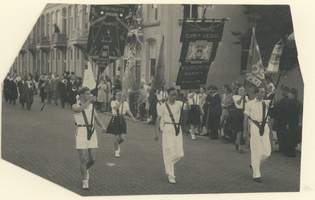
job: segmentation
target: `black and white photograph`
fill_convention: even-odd
[[[311,48],[315,45],[313,35],[313,3],[307,1],[295,2],[275,1],[231,2],[209,1],[191,2],[124,2],[104,1],[43,2],[24,2],[14,1],[2,4],[1,17],[2,26],[1,35],[2,53],[1,72],[1,152],[0,169],[4,199],[58,199],[99,198],[104,199],[127,198],[242,199],[264,198],[313,199],[315,187],[314,175],[312,122],[313,114],[313,81]]]

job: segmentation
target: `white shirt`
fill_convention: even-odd
[[[126,111],[129,110],[129,106],[127,102],[125,100],[124,103],[119,106],[119,115],[123,115],[126,114]],[[115,115],[117,115],[117,111],[113,108],[119,104],[119,103],[116,99],[115,101],[111,101],[112,114]]]
[[[240,95],[233,95],[233,98],[232,96],[235,106],[237,107],[235,108],[242,109],[243,109],[243,98],[240,104],[237,104],[237,100],[238,101],[243,97]],[[248,96],[245,96],[245,105],[249,100]]]
[[[263,111],[262,101],[264,101],[266,106],[265,115],[267,114],[268,108],[271,101],[270,100],[266,100],[258,101],[256,98],[252,100],[245,104],[245,109],[244,113],[248,116],[253,120],[260,122],[262,122],[262,109]]]
[[[175,123],[179,123],[180,116],[181,110],[183,103],[184,102],[179,101],[175,101],[175,104],[173,105],[168,104],[172,112],[174,117]],[[157,114],[162,117],[164,122],[172,123],[172,121],[169,115],[169,112],[165,104],[166,103],[161,104],[163,105],[157,106]]]
[[[85,125],[85,123],[82,112],[75,112],[74,115],[75,121],[77,125]],[[91,120],[92,110],[92,104],[91,104],[84,109],[87,119],[87,120],[90,125]],[[78,106],[80,106],[79,104]],[[93,121],[94,123],[94,120]]]
[[[188,100],[191,105],[199,105],[200,101],[199,96],[199,94],[194,93],[196,94],[191,93],[187,96],[189,97]]]

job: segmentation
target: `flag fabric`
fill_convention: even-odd
[[[252,83],[258,87],[265,79],[264,67],[263,66],[260,53],[259,47],[255,37],[255,28],[253,27],[251,42],[247,63],[247,68],[249,71],[250,72],[245,75],[247,75],[246,80],[247,80]]]
[[[164,37],[163,35],[160,48],[159,55],[157,62],[155,73],[154,80],[154,89],[158,89],[163,86],[165,85],[165,70],[164,53]]]
[[[268,66],[267,70],[268,72],[275,73],[279,71],[280,58],[281,58],[282,53],[284,45],[281,39],[275,46],[271,55]]]
[[[88,62],[88,67],[89,68],[85,69],[83,80],[83,84],[82,85],[83,87],[87,87],[91,90],[93,90],[96,86],[96,84],[92,69],[90,62]]]
[[[136,71],[136,45],[137,41],[135,39],[130,45],[130,47],[128,51],[128,54],[126,67],[123,78],[122,85],[122,95],[126,97],[128,97],[128,95],[127,95],[130,88],[136,81],[135,75]]]

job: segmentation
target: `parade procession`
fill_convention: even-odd
[[[75,4],[47,4],[37,21],[2,83],[2,159],[82,196],[236,193],[263,192],[299,192],[302,137],[304,87],[295,40],[290,5],[238,5],[192,4],[115,4],[97,5]]]

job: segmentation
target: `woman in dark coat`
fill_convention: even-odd
[[[11,99],[10,94],[10,74],[8,74],[4,81],[3,87],[3,91],[6,103],[7,101]]]
[[[20,98],[19,103],[21,103],[22,107],[23,108],[24,108],[25,100],[24,89],[24,85],[25,81],[23,77],[18,83],[18,86]]]
[[[16,100],[18,96],[17,85],[17,80],[15,79],[17,77],[13,77],[15,78],[13,79],[10,80],[10,86],[9,84],[10,88],[10,102],[13,102],[13,106],[14,105],[16,104]]]

